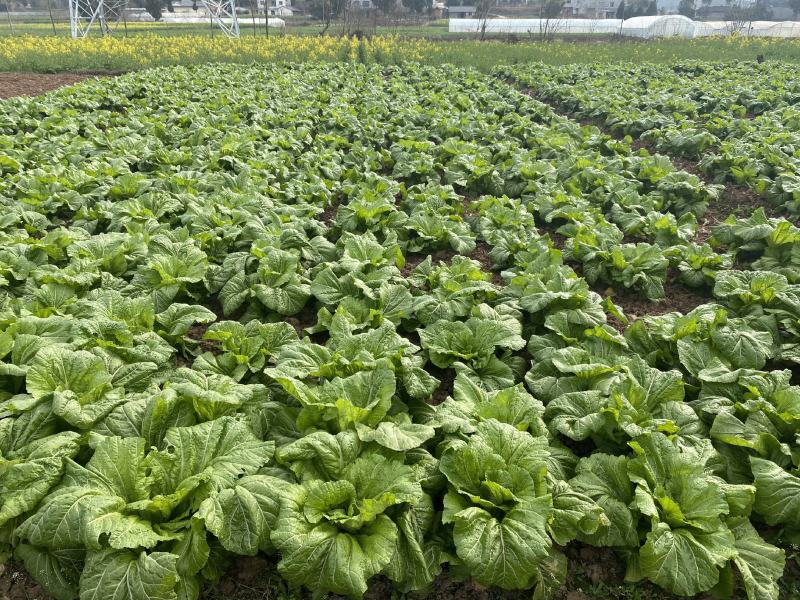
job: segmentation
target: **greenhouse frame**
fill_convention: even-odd
[[[587,35],[619,35],[647,39],[665,37],[679,37],[688,38],[718,36],[727,36],[735,33],[739,35],[754,37],[800,38],[800,22],[790,21],[755,21],[751,22],[695,21],[681,15],[635,16],[626,20],[616,19],[571,19],[563,18],[543,19],[477,18],[449,19],[449,31],[455,33],[496,33],[539,35],[560,35],[564,34]]]

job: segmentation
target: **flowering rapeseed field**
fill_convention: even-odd
[[[433,44],[423,39],[403,39],[392,36],[361,40],[337,37],[285,36],[228,38],[221,36],[213,37],[200,35],[164,36],[94,37],[77,41],[65,36],[51,37],[27,35],[4,38],[0,48],[0,67],[4,70],[31,71],[55,71],[87,69],[119,71],[175,64],[187,65],[211,62],[235,62],[239,63],[262,62],[335,61],[384,62],[397,62],[401,60],[422,61],[433,52]]]
[[[553,64],[631,61],[664,63],[688,59],[732,60],[754,60],[757,56],[791,62],[800,62],[800,40],[734,38],[689,40],[671,39],[648,41],[525,41],[511,44],[500,40],[481,42],[474,40],[432,41],[421,37],[377,36],[362,40],[331,36],[274,35],[269,37],[244,35],[237,39],[198,33],[186,35],[136,33],[136,28],[131,26],[135,33],[130,36],[94,37],[76,41],[66,36],[23,35],[3,37],[0,46],[0,70],[49,72],[82,70],[123,71],[176,64],[187,65],[215,62],[254,63],[279,63],[314,61],[333,62],[348,61],[366,63],[395,64],[407,61],[475,67],[487,71],[496,65],[537,61]]]

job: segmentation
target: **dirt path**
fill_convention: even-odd
[[[0,72],[0,98],[7,98],[17,96],[33,96],[42,94],[60,87],[73,84],[94,76],[94,75],[77,73],[71,74],[63,74],[14,73]]]

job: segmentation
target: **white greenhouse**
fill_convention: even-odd
[[[731,33],[730,23],[723,21],[694,21],[694,28],[693,37],[727,36]]]
[[[622,24],[620,33],[624,36],[643,38],[671,37],[675,36],[689,38],[693,37],[695,26],[695,22],[687,17],[680,15],[662,15],[660,16],[642,16],[626,19]]]
[[[710,21],[706,22],[696,21],[693,37],[725,36],[737,33],[744,36],[759,37],[800,38],[800,22],[792,21],[777,22],[773,21],[754,21],[750,23],[742,22]]]
[[[562,18],[546,19],[518,19],[490,18],[485,20],[487,33],[509,33],[538,35],[542,33],[563,34],[618,34],[623,20],[615,19],[566,19]],[[471,18],[473,19],[449,19],[449,31],[460,33],[475,33],[481,31],[484,20]]]
[[[749,36],[756,37],[779,37],[783,38],[800,37],[800,22],[792,21],[773,22],[771,21],[755,21],[749,24],[742,33]]]
[[[620,35],[647,39],[662,37],[679,37],[688,38],[730,35],[734,33],[745,36],[760,37],[800,38],[800,22],[792,21],[756,21],[749,23],[737,23],[722,21],[694,21],[682,15],[637,16],[626,20],[612,19],[571,19],[567,18],[533,19],[490,18],[486,19],[464,18],[449,18],[449,31],[456,33],[480,33],[484,25],[486,33],[528,34],[534,36],[544,34],[552,35],[571,34]]]

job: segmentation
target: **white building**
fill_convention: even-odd
[[[291,6],[291,0],[266,0],[269,16],[288,17],[292,16],[294,11]],[[265,4],[265,0],[258,0],[258,8],[259,12],[263,12]]]
[[[566,16],[576,17],[580,16],[601,19],[615,18],[619,4],[621,0],[566,0],[562,13]]]
[[[472,18],[475,14],[476,10],[476,6],[448,6],[447,11],[448,16],[453,19],[465,19]]]
[[[733,2],[729,0],[695,0],[695,8],[697,12],[696,18],[723,17],[729,13],[733,5],[743,8],[748,8],[754,4],[756,0],[736,0]],[[680,0],[657,0],[658,10],[659,14],[678,14],[679,10]]]

